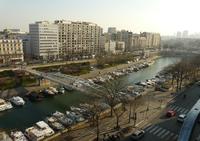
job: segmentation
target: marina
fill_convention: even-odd
[[[67,94],[59,95],[56,96],[52,98],[46,98],[41,102],[37,103],[33,103],[29,101],[26,101],[26,103],[23,107],[18,109],[14,108],[8,111],[1,113],[0,114],[0,127],[8,130],[15,129],[19,127],[21,128],[18,130],[23,130],[23,132],[26,128],[31,126],[37,122],[43,120],[49,116],[51,117],[45,121],[52,122],[51,125],[52,128],[57,126],[58,128],[63,127],[57,123],[61,123],[64,126],[68,126],[76,122],[84,121],[87,117],[91,115],[85,113],[88,111],[84,111],[84,108],[78,109],[81,108],[76,106],[80,104],[80,103],[87,102],[91,97],[87,95],[82,94],[81,92],[73,91],[68,91]],[[119,78],[118,79],[122,80],[128,83],[133,84],[137,82],[141,82],[141,84],[149,85],[153,85],[154,81],[152,78],[157,79],[154,77],[158,74],[157,73],[164,69],[167,66],[174,63],[178,60],[180,59],[177,58],[160,58],[155,61],[155,63],[148,67],[136,72],[134,71],[127,74]],[[141,86],[138,85],[133,87],[137,87],[138,91],[137,91],[132,92],[130,87],[129,89],[133,95],[138,95],[141,90]],[[61,113],[57,112],[54,111],[58,111],[63,112]],[[16,120],[20,122],[15,123]],[[71,119],[73,116],[74,120]],[[149,80],[146,82],[147,78]],[[56,117],[57,118],[52,118],[52,117]],[[66,113],[63,115],[62,113]],[[83,117],[83,113],[85,114]]]

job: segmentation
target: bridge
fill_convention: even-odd
[[[31,69],[25,68],[21,70],[23,70],[27,72],[40,77],[51,81],[60,84],[62,86],[75,90],[85,93],[92,93],[97,96],[103,96],[105,93],[105,88],[102,86],[96,84],[87,80],[79,78],[79,77],[63,74],[59,72],[54,72],[46,73]]]

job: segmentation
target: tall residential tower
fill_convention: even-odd
[[[100,47],[100,38],[102,35],[102,28],[96,24],[87,22],[74,22],[70,21],[59,20],[55,21],[55,24],[58,25],[59,33],[59,46],[60,44],[59,50],[59,54],[60,58],[65,59],[76,57],[77,58],[90,57],[99,54],[101,50]]]

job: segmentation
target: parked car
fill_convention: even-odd
[[[136,131],[131,135],[131,139],[136,141],[140,139],[145,135],[145,131],[143,130],[138,130]]]
[[[186,117],[186,114],[180,114],[177,119],[177,121],[183,123]]]
[[[176,112],[173,110],[169,110],[168,112],[167,110],[166,116],[168,117],[172,117],[176,115]]]

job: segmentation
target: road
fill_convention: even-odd
[[[166,108],[162,111],[161,115],[156,118],[144,128],[142,128],[146,131],[145,136],[139,141],[176,141],[182,125],[182,123],[178,123],[177,121],[177,117],[179,114],[183,114],[184,112],[186,115],[189,111],[197,101],[199,99],[200,93],[200,87],[195,85],[195,86],[192,87],[183,92],[179,95],[172,101],[168,104]],[[191,141],[194,141],[197,136],[199,136],[200,126],[197,122],[191,139]],[[175,110],[177,114],[178,115],[176,117],[170,118],[166,118],[165,115],[167,110],[169,110],[170,109]],[[130,136],[126,138],[122,141],[131,141],[131,137]],[[183,98],[184,93],[186,96],[186,98]]]
[[[30,69],[36,68],[47,67],[53,66],[64,65],[73,63],[77,63],[90,62],[91,64],[95,63],[95,59],[86,59],[88,60],[83,60],[71,61],[57,62],[48,63],[40,64],[32,64],[25,66]],[[16,67],[4,67],[0,68],[0,72],[8,70],[17,70],[20,68],[18,67],[22,67],[20,65],[16,65]]]

